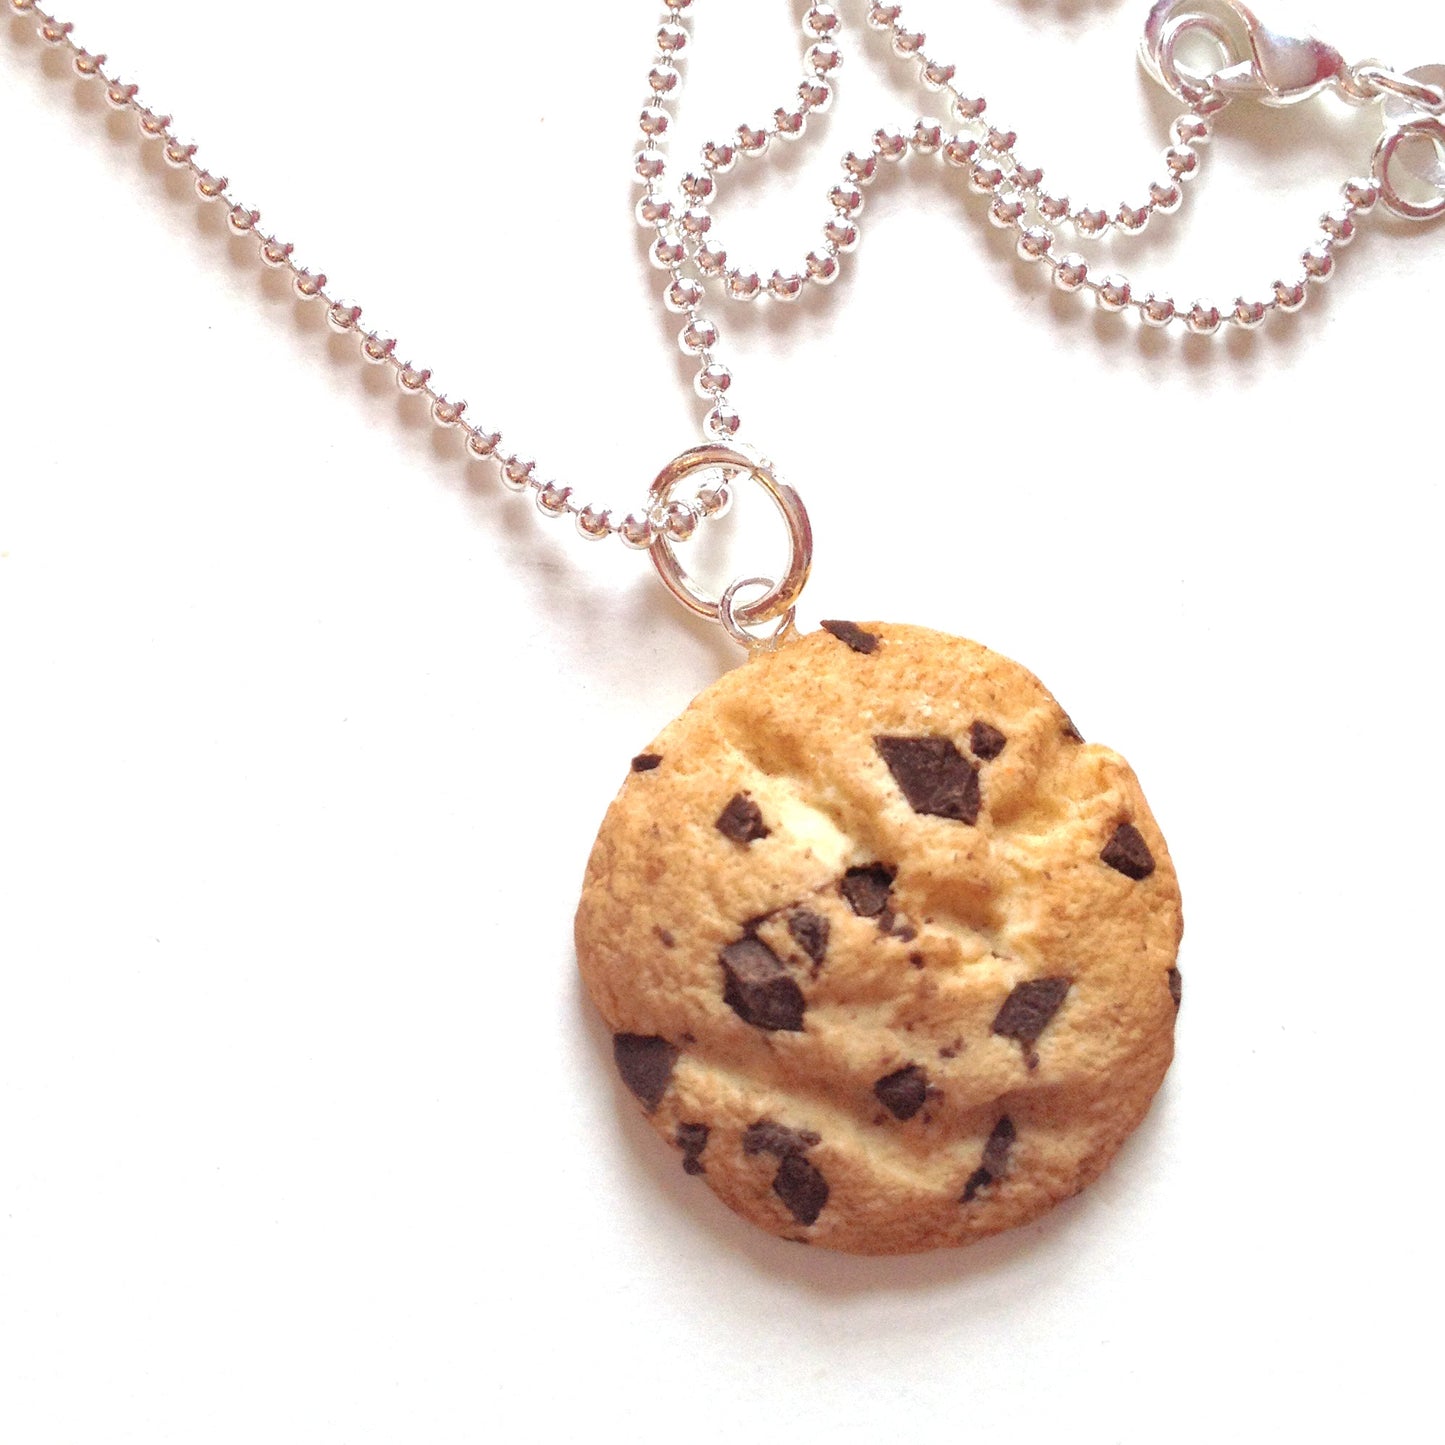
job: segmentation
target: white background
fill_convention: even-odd
[[[811,505],[819,550],[801,617],[894,618],[972,635],[1036,668],[1086,732],[1132,759],[1172,845],[1187,900],[1179,1060],[1146,1124],[1102,1183],[1037,1226],[960,1253],[871,1262],[800,1250],[738,1223],[654,1136],[613,1077],[607,1036],[579,992],[569,928],[594,827],[634,752],[737,654],[666,599],[643,559],[537,516],[283,291],[145,146],[6,17],[0,21],[0,343],[0,1435],[8,1442],[333,1442],[531,1440],[1252,1442],[1414,1436],[1438,1291],[1439,746],[1439,373],[1445,230],[1370,223],[1311,307],[1253,337],[1149,337],[1049,288],[983,220],[983,202],[921,164],[875,188],[845,281],[793,311],[715,305],[746,423]],[[65,13],[331,283],[544,468],[626,509],[701,416],[633,220],[629,159],[656,17],[652,3],[185,4],[178,0],[73,0]],[[1137,196],[1154,176],[1173,106],[1134,66],[1142,0],[908,6],[1036,161],[1080,197]],[[1322,103],[1273,115],[1241,105],[1225,117],[1185,214],[1120,250],[1136,283],[1227,301],[1285,271],[1343,178],[1365,168],[1378,118]],[[803,144],[718,199],[733,253],[768,270],[813,245],[839,153],[923,108],[851,0],[839,100]],[[800,7],[777,0],[705,0],[680,143],[768,114],[797,84]],[[1431,7],[1315,0],[1320,25],[1350,57],[1445,61]]]

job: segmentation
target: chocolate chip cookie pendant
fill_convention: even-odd
[[[1033,1219],[1095,1179],[1143,1117],[1170,1063],[1179,995],[1180,894],[1167,849],[1131,770],[1114,751],[1084,742],[1053,698],[1028,671],[975,643],[912,626],[832,622],[753,658],[709,688],[637,758],[600,831],[589,862],[575,930],[582,978],[613,1035],[617,1073],[686,1169],[754,1224],[787,1238],[855,1253],[890,1254],[961,1245]]]

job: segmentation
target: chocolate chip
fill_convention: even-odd
[[[674,1137],[677,1145],[683,1152],[683,1170],[690,1175],[697,1175],[705,1172],[700,1156],[707,1145],[710,1134],[709,1125],[695,1123],[684,1123],[677,1127]]]
[[[896,876],[896,870],[880,862],[849,868],[839,886],[843,895],[856,915],[867,918],[876,918],[883,914],[887,906],[891,887]]]
[[[939,1049],[939,1057],[946,1060],[950,1060],[956,1057],[965,1047],[962,1037],[958,1037],[949,1045]]]
[[[632,772],[640,773],[654,770],[662,764],[663,759],[661,755],[653,753],[642,753],[633,758],[631,765]]]
[[[815,964],[821,964],[825,957],[830,933],[830,925],[826,918],[804,907],[798,907],[788,915],[787,924],[791,936]]]
[[[920,970],[925,967],[925,956],[920,952],[914,952],[909,955],[908,960],[911,966]]]
[[[970,732],[970,747],[976,757],[986,760],[991,760],[999,756],[1007,744],[1007,737],[995,727],[981,720],[976,720],[972,725]]]
[[[756,1122],[748,1127],[743,1136],[744,1153],[751,1156],[766,1152],[780,1159],[801,1154],[821,1141],[820,1136],[813,1131],[795,1130],[771,1120],[765,1119]]]
[[[1059,977],[1024,981],[1013,989],[999,1010],[992,1024],[992,1033],[1018,1040],[1028,1051],[1041,1035],[1062,1003],[1071,986],[1070,979]]]
[[[1132,824],[1127,822],[1120,824],[1100,855],[1102,861],[1115,870],[1136,881],[1140,881],[1150,876],[1156,868],[1155,861],[1142,835]]]
[[[662,1037],[621,1033],[614,1035],[614,1059],[623,1081],[650,1113],[657,1107],[668,1087],[680,1050]]]
[[[663,946],[669,949],[675,948],[675,937],[668,929],[654,925],[654,933]]]
[[[1070,740],[1082,744],[1085,740],[1069,716],[1065,713],[1064,720],[1063,735]]]
[[[805,1002],[801,989],[772,950],[758,938],[746,937],[724,948],[719,958],[725,975],[724,1000],[746,1023],[770,1031],[802,1031]]]
[[[983,1188],[999,1179],[1005,1174],[1011,1149],[1016,1139],[1016,1130],[1011,1120],[1005,1115],[996,1124],[985,1147],[980,1167],[968,1178],[962,1200],[963,1204],[971,1202]]]
[[[1171,967],[1168,971],[1168,986],[1171,997],[1177,1010],[1180,1006],[1182,1001],[1182,976],[1178,967]]]
[[[980,809],[980,793],[977,766],[961,753],[951,739],[941,736],[907,737],[875,736],[875,746],[910,805],[919,814],[947,818],[971,825],[976,824]]]
[[[870,655],[878,649],[879,638],[859,627],[856,623],[837,620],[826,620],[821,623],[822,628],[857,653]]]
[[[910,924],[906,923],[892,930],[892,936],[904,943],[913,942],[917,937],[917,929]]]
[[[791,1155],[781,1162],[773,1182],[773,1189],[797,1222],[810,1226],[817,1220],[829,1197],[829,1187],[823,1175],[814,1165],[800,1155]]]
[[[882,1104],[899,1120],[911,1119],[922,1107],[927,1097],[928,1080],[925,1070],[916,1064],[911,1064],[879,1079],[873,1086],[873,1092]]]
[[[982,1163],[996,1179],[1004,1174],[1012,1147],[1016,1140],[1017,1131],[1009,1116],[1002,1116],[991,1133],[984,1152]]]
[[[731,840],[745,845],[768,836],[771,830],[764,824],[761,811],[756,802],[744,793],[739,793],[732,798],[717,819],[715,825],[718,831]]]

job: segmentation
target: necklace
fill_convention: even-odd
[[[836,621],[807,639],[792,638],[793,611],[808,574],[812,535],[800,500],[759,456],[743,451],[716,327],[701,311],[709,280],[735,299],[787,302],[834,278],[857,242],[865,189],[888,162],[934,157],[986,200],[991,222],[1016,231],[1021,256],[1105,311],[1207,335],[1298,309],[1372,209],[1428,219],[1440,206],[1412,196],[1402,165],[1416,140],[1439,140],[1439,97],[1427,78],[1347,65],[1324,46],[1272,35],[1241,5],[1219,20],[1156,5],[1144,47],[1149,66],[1193,109],[1176,123],[1163,178],[1117,211],[1070,204],[1017,158],[1017,138],[964,93],[895,6],[871,6],[868,20],[946,103],[949,119],[875,133],[871,150],[849,152],[823,241],[799,268],[762,277],[730,261],[712,226],[711,199],[734,166],[800,135],[828,100],[841,53],[837,12],[812,6],[799,102],[705,150],[702,164],[668,190],[664,149],[691,5],[668,6],[641,124],[639,219],[657,232],[653,249],[706,405],[709,443],[663,468],[647,506],[620,520],[553,481],[455,404],[295,259],[127,86],[36,7],[11,0],[157,142],[240,234],[258,233],[260,254],[409,393],[549,516],[573,516],[582,535],[648,549],[670,591],[756,650],[753,663],[723,681],[642,754],[600,838],[578,928],[584,973],[614,1033],[622,1078],[695,1171],[737,1209],[775,1232],[849,1249],[913,1249],[965,1240],[1030,1218],[1100,1170],[1147,1105],[1167,1063],[1177,978],[1177,895],[1164,845],[1127,768],[1106,750],[1087,748],[1032,677],[982,649],[914,629]],[[1352,99],[1384,101],[1392,116],[1368,178],[1348,183],[1294,275],[1231,307],[1178,304],[1054,250],[1063,223],[1085,237],[1136,232],[1179,207],[1213,119],[1234,95],[1296,100],[1328,84]],[[742,579],[711,600],[684,570],[675,549],[726,511],[733,487],[755,479],[777,503],[790,537],[790,561],[779,578]],[[1200,33],[1225,51],[1218,71],[1186,72],[1179,56]],[[1137,952],[1141,962],[1123,981],[1108,978],[1111,960]],[[661,841],[648,841],[663,818],[679,825]],[[1084,920],[1108,921],[1094,938]]]

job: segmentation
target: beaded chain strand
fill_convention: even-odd
[[[1100,309],[1161,329],[1177,322],[1195,335],[1212,336],[1228,326],[1255,331],[1274,313],[1295,313],[1335,270],[1336,252],[1354,239],[1358,220],[1377,208],[1382,190],[1372,177],[1351,178],[1291,267],[1258,295],[1240,295],[1226,308],[1204,299],[1185,306],[1161,290],[1139,295],[1123,273],[1095,276],[1087,258],[1058,244],[1062,227],[1091,242],[1112,231],[1131,236],[1181,209],[1216,116],[1231,100],[1209,80],[1179,80],[1178,91],[1190,108],[1173,122],[1158,176],[1137,199],[1114,206],[1077,204],[1017,156],[1018,134],[988,116],[987,100],[956,85],[956,67],[932,55],[925,34],[906,24],[899,4],[870,3],[865,17],[898,59],[912,66],[923,89],[944,99],[952,126],[925,115],[908,128],[878,127],[866,146],[845,153],[840,179],[829,188],[821,242],[798,263],[761,272],[733,261],[711,214],[722,181],[740,160],[764,157],[773,145],[800,140],[811,116],[829,109],[844,56],[838,42],[844,25],[833,4],[811,3],[803,14],[803,80],[764,125],[745,124],[702,147],[699,163],[670,186],[666,144],[690,38],[686,22],[695,0],[665,0],[632,167],[644,190],[635,210],[639,224],[654,231],[649,259],[668,276],[662,296],[667,310],[683,318],[677,344],[698,363],[693,386],[707,406],[703,432],[717,443],[737,439],[743,421],[731,401],[732,371],[718,358],[719,326],[702,310],[710,281],[731,302],[795,303],[809,287],[831,285],[860,241],[866,190],[884,167],[912,158],[933,159],[960,173],[969,191],[987,199],[990,223],[1016,232],[1021,260],[1041,267],[1059,290],[1092,297]],[[322,305],[332,331],[355,336],[366,362],[390,369],[400,390],[425,400],[435,425],[458,432],[469,457],[495,462],[505,488],[532,496],[542,515],[572,517],[580,535],[592,541],[616,535],[630,548],[647,550],[661,537],[681,542],[731,504],[726,482],[623,516],[538,473],[537,462],[505,445],[502,434],[471,419],[466,401],[452,400],[434,384],[431,369],[401,358],[395,338],[362,325],[362,308],[331,294],[325,273],[301,265],[291,244],[262,229],[260,212],[236,199],[228,180],[199,163],[197,146],[178,139],[169,116],[141,104],[137,85],[123,82],[106,70],[106,57],[79,46],[70,23],[57,20],[32,0],[7,0],[13,13],[33,18],[45,43],[67,50],[74,73],[102,86],[109,106],[134,115],[142,136],[161,145],[167,164],[190,173],[199,199],[224,206],[230,231],[255,238],[261,263],[287,273],[298,298]],[[1374,65],[1352,72],[1350,97],[1362,103],[1382,97],[1400,82]],[[1445,104],[1431,95],[1424,107],[1436,115]]]

